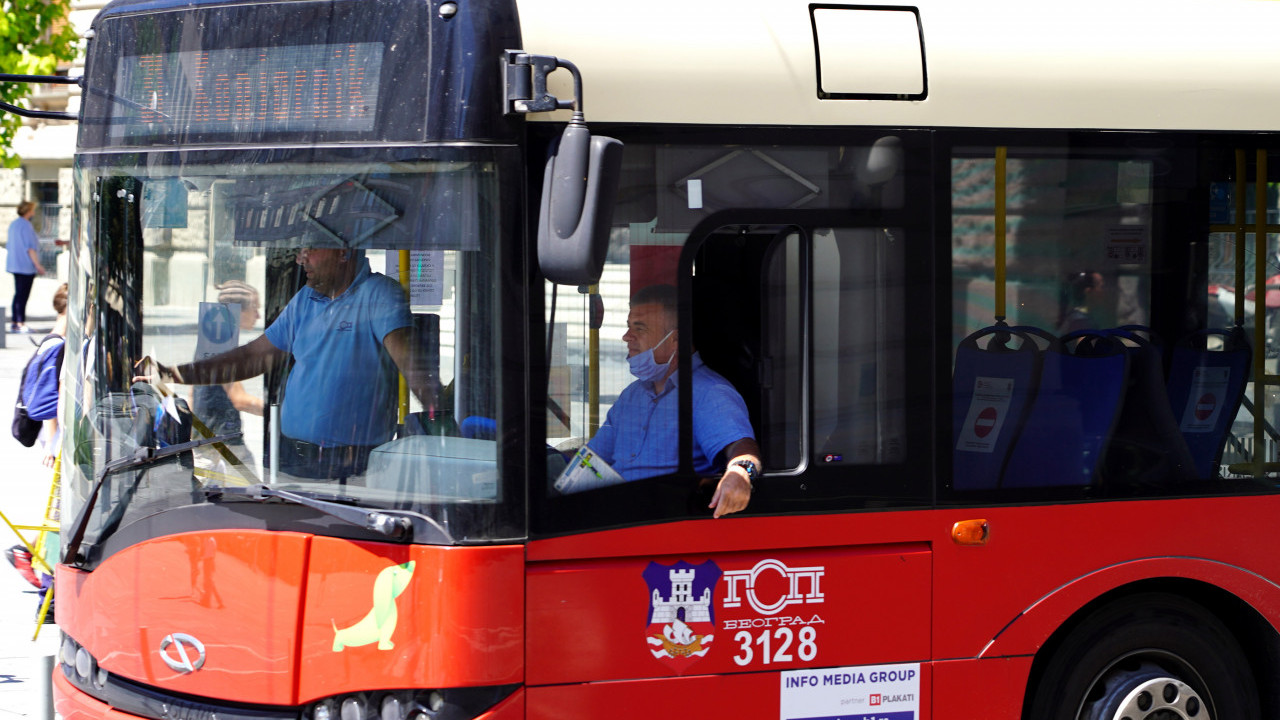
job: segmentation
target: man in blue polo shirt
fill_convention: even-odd
[[[295,261],[306,271],[307,282],[262,336],[234,350],[173,368],[158,366],[162,379],[181,384],[220,384],[255,377],[293,356],[295,362],[286,385],[280,419],[281,438],[277,466],[282,473],[307,478],[344,478],[364,472],[370,450],[394,436],[398,375],[403,373],[412,392],[430,409],[434,395],[429,372],[412,362],[412,319],[404,291],[395,280],[372,272],[362,252],[341,248],[301,248]]]
[[[638,379],[625,388],[607,414],[606,420],[587,446],[628,481],[670,473],[678,469],[679,434],[676,349],[678,343],[676,289],[668,285],[654,285],[642,289],[632,297],[627,330],[622,339],[627,343],[630,372]],[[705,475],[720,475],[711,503],[715,518],[744,509],[749,502],[752,486],[760,474],[759,451],[743,399],[728,381],[705,365],[696,351],[692,357],[693,397],[692,434],[695,472]]]

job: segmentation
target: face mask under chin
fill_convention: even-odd
[[[648,350],[637,354],[628,359],[629,367],[631,374],[638,379],[645,382],[655,382],[665,377],[671,361],[675,355],[665,363],[659,364],[654,358],[654,350],[662,345],[674,334],[674,330],[666,335],[661,341]]]

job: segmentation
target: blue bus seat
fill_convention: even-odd
[[[1109,332],[1137,343],[1144,342],[1151,346],[1160,358],[1165,357],[1165,348],[1162,340],[1150,327],[1141,325],[1126,325],[1115,328]]]
[[[1014,326],[1009,329],[1015,333],[1021,334],[1026,336],[1036,343],[1038,350],[1042,352],[1056,346],[1060,346],[1060,341],[1058,337],[1048,331],[1038,327],[1032,326]]]
[[[1238,412],[1250,374],[1251,348],[1243,329],[1238,326],[1230,330],[1205,329],[1180,339],[1173,347],[1167,389],[1172,415],[1193,458],[1196,478],[1209,480],[1216,475],[1227,434]],[[1221,337],[1221,349],[1209,349],[1211,337]]]
[[[1128,371],[1128,359],[1121,344],[1108,336],[1090,331],[1079,331],[1046,348],[1043,355],[1036,399],[1008,463],[1001,486],[1005,488],[1035,488],[1085,486],[1094,483],[1099,464],[1120,413]]]
[[[1101,480],[1111,488],[1157,485],[1190,478],[1195,473],[1195,464],[1176,422],[1168,400],[1160,341],[1150,329],[1131,326],[1105,331],[1121,343],[1129,360],[1129,372],[1121,414],[1104,457]]]
[[[492,418],[473,415],[464,419],[460,425],[460,430],[462,437],[471,439],[496,440],[496,421]]]
[[[997,487],[1006,461],[1035,394],[1040,352],[1036,343],[1027,334],[1015,332],[1004,323],[979,330],[962,340],[957,349],[953,381],[953,487],[957,490],[993,489]]]

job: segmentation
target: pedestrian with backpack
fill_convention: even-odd
[[[55,292],[53,304],[57,316],[53,330],[42,340],[23,371],[15,411],[13,430],[14,437],[25,446],[34,446],[37,438],[46,452],[44,463],[48,468],[53,466],[60,437],[58,422],[58,409],[60,394],[60,375],[64,350],[67,321],[66,314],[68,287],[64,282]]]
[[[68,285],[64,283],[54,292],[53,307],[57,315],[53,330],[41,342],[28,362],[21,377],[13,425],[13,434],[24,446],[32,447],[38,439],[44,452],[44,465],[53,469],[58,455],[61,436],[58,419],[61,390],[60,375],[64,352],[67,315]],[[38,572],[33,568],[31,553],[21,544],[5,550],[5,557],[25,579],[40,590],[42,599],[52,586],[52,576],[45,572]],[[47,556],[51,547],[57,547],[56,542],[50,545],[50,538],[56,540],[56,533],[51,533],[36,543],[37,551]],[[46,616],[46,621],[52,621],[52,612]]]

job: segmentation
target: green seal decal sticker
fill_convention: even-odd
[[[332,651],[339,652],[346,647],[357,647],[376,642],[378,650],[388,650],[394,647],[391,637],[397,625],[398,614],[396,599],[407,587],[413,575],[415,563],[412,561],[387,567],[377,574],[373,587],[373,607],[363,618],[351,626],[340,628],[331,620],[335,634]]]

